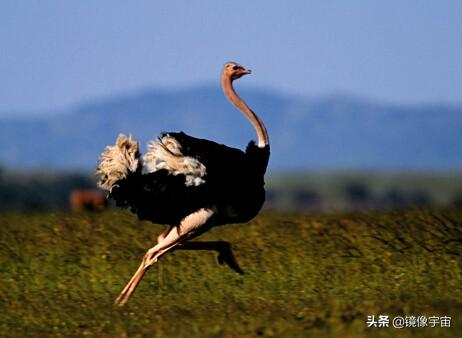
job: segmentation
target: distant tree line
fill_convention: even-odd
[[[373,187],[373,183],[356,179],[342,181],[335,193],[329,190],[312,187],[302,182],[297,185],[288,187],[282,184],[277,187],[268,186],[265,208],[278,210],[316,212],[332,210],[386,210],[421,207],[429,207],[438,205],[437,200],[429,186],[417,185],[411,189],[402,189],[399,185],[387,186],[379,192]],[[0,169],[0,211],[17,210],[43,211],[70,208],[70,198],[72,191],[96,188],[96,177],[88,173],[83,172],[41,171],[17,171]],[[447,206],[462,206],[462,189],[457,193],[447,197]]]
[[[54,209],[67,209],[69,206],[69,195],[74,189],[89,188],[95,188],[95,180],[89,175],[78,173],[46,172],[17,172],[4,170],[0,169],[0,211],[13,210],[23,210],[40,211]]]
[[[419,208],[436,206],[435,200],[430,191],[428,191],[423,187],[417,187],[411,191],[407,191],[398,187],[392,186],[388,187],[381,193],[372,193],[370,187],[365,183],[354,181],[346,184],[337,196],[324,196],[322,191],[317,190],[313,188],[302,187],[288,190],[282,189],[269,189],[267,192],[267,202],[266,207],[270,209],[284,209],[316,212],[330,210],[391,210],[409,208]],[[446,206],[451,206],[462,207],[462,191],[450,198],[450,203]]]

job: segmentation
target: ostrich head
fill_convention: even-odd
[[[229,62],[224,65],[223,74],[224,76],[228,77],[232,80],[234,80],[238,79],[244,75],[252,73],[251,72],[251,70],[244,67],[243,67],[237,63],[233,62]]]

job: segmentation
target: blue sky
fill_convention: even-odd
[[[246,79],[246,84],[309,97],[334,93],[349,93],[383,101],[399,103],[421,103],[439,101],[462,103],[462,1],[456,1],[313,1],[178,1],[53,1],[49,0],[33,1],[3,0],[0,4],[0,115],[17,111],[39,112],[60,109],[86,100],[154,87],[179,87],[207,83],[218,83],[219,72],[224,61],[235,60],[254,70],[254,75]]]

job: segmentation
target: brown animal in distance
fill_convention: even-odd
[[[75,212],[88,211],[96,211],[103,210],[107,205],[107,200],[105,196],[101,191],[94,189],[75,189],[70,193],[69,197],[69,201],[70,209]]]

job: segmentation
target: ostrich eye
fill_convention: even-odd
[[[238,66],[234,66],[233,69],[233,70],[237,70],[239,67]]]

